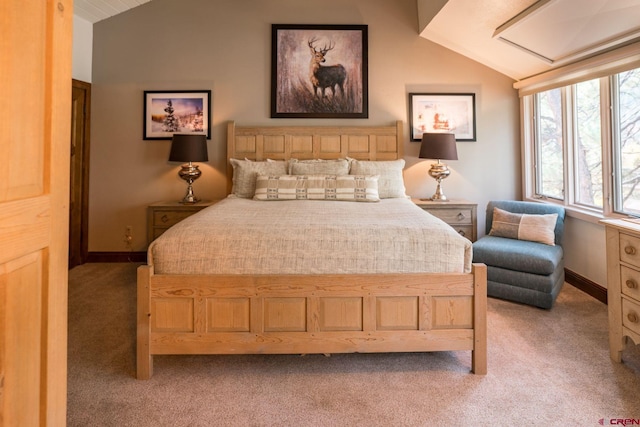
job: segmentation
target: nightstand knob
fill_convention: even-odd
[[[637,284],[633,279],[627,279],[625,283],[628,288],[633,289],[637,288],[638,285]]]
[[[458,232],[461,236],[466,237],[466,234],[464,230],[458,230]]]
[[[636,313],[630,312],[627,316],[628,320],[632,323],[637,323],[638,321],[638,316]]]
[[[166,214],[164,215],[160,218],[163,223],[166,223],[169,219],[169,218]]]
[[[465,219],[465,215],[462,213],[458,213],[457,218],[460,221]]]
[[[626,254],[631,255],[635,255],[636,253],[636,248],[632,246],[626,246],[624,250]]]

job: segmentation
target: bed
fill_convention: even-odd
[[[230,121],[227,130],[227,145],[229,197],[175,225],[150,245],[147,264],[137,268],[137,379],[149,379],[153,373],[153,355],[230,354],[311,354],[392,352],[471,351],[471,372],[487,374],[486,320],[486,266],[471,263],[471,243],[457,235],[448,225],[413,205],[408,198],[395,196],[397,184],[385,170],[402,164],[402,121],[389,126],[239,126]],[[307,174],[318,167],[342,168],[346,158],[352,170],[360,166],[361,176],[328,175],[322,185],[334,188],[319,200],[299,200],[300,174],[296,175],[293,196],[285,191],[293,165]],[[273,170],[240,182],[241,163],[250,168],[265,167]],[[309,198],[313,198],[314,185],[305,183]],[[273,175],[282,164],[286,164],[285,175]],[[362,200],[340,201],[342,193]],[[286,198],[294,200],[273,200],[273,194]],[[430,245],[443,241],[435,252]],[[241,229],[232,229],[234,223],[241,223]]]

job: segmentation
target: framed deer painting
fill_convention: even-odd
[[[368,118],[368,82],[367,25],[310,25],[272,24],[272,65],[271,118]]]

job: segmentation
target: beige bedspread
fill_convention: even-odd
[[[367,203],[332,201],[258,201],[236,198],[228,198],[195,214],[171,228],[149,246],[148,262],[157,274],[340,274],[442,272],[452,273],[470,272],[472,256],[471,242],[461,236],[445,223],[414,205],[409,199],[384,199],[377,203]]]

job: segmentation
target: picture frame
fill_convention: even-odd
[[[423,132],[436,133],[440,132],[449,133],[454,133],[457,141],[476,141],[475,93],[409,93],[409,108],[411,141],[421,141]]]
[[[211,90],[185,90],[181,91],[144,91],[143,140],[154,140],[171,139],[174,133],[199,134],[207,135],[207,139],[211,139]]]
[[[272,24],[271,112],[271,118],[368,118],[368,25],[316,25]]]

